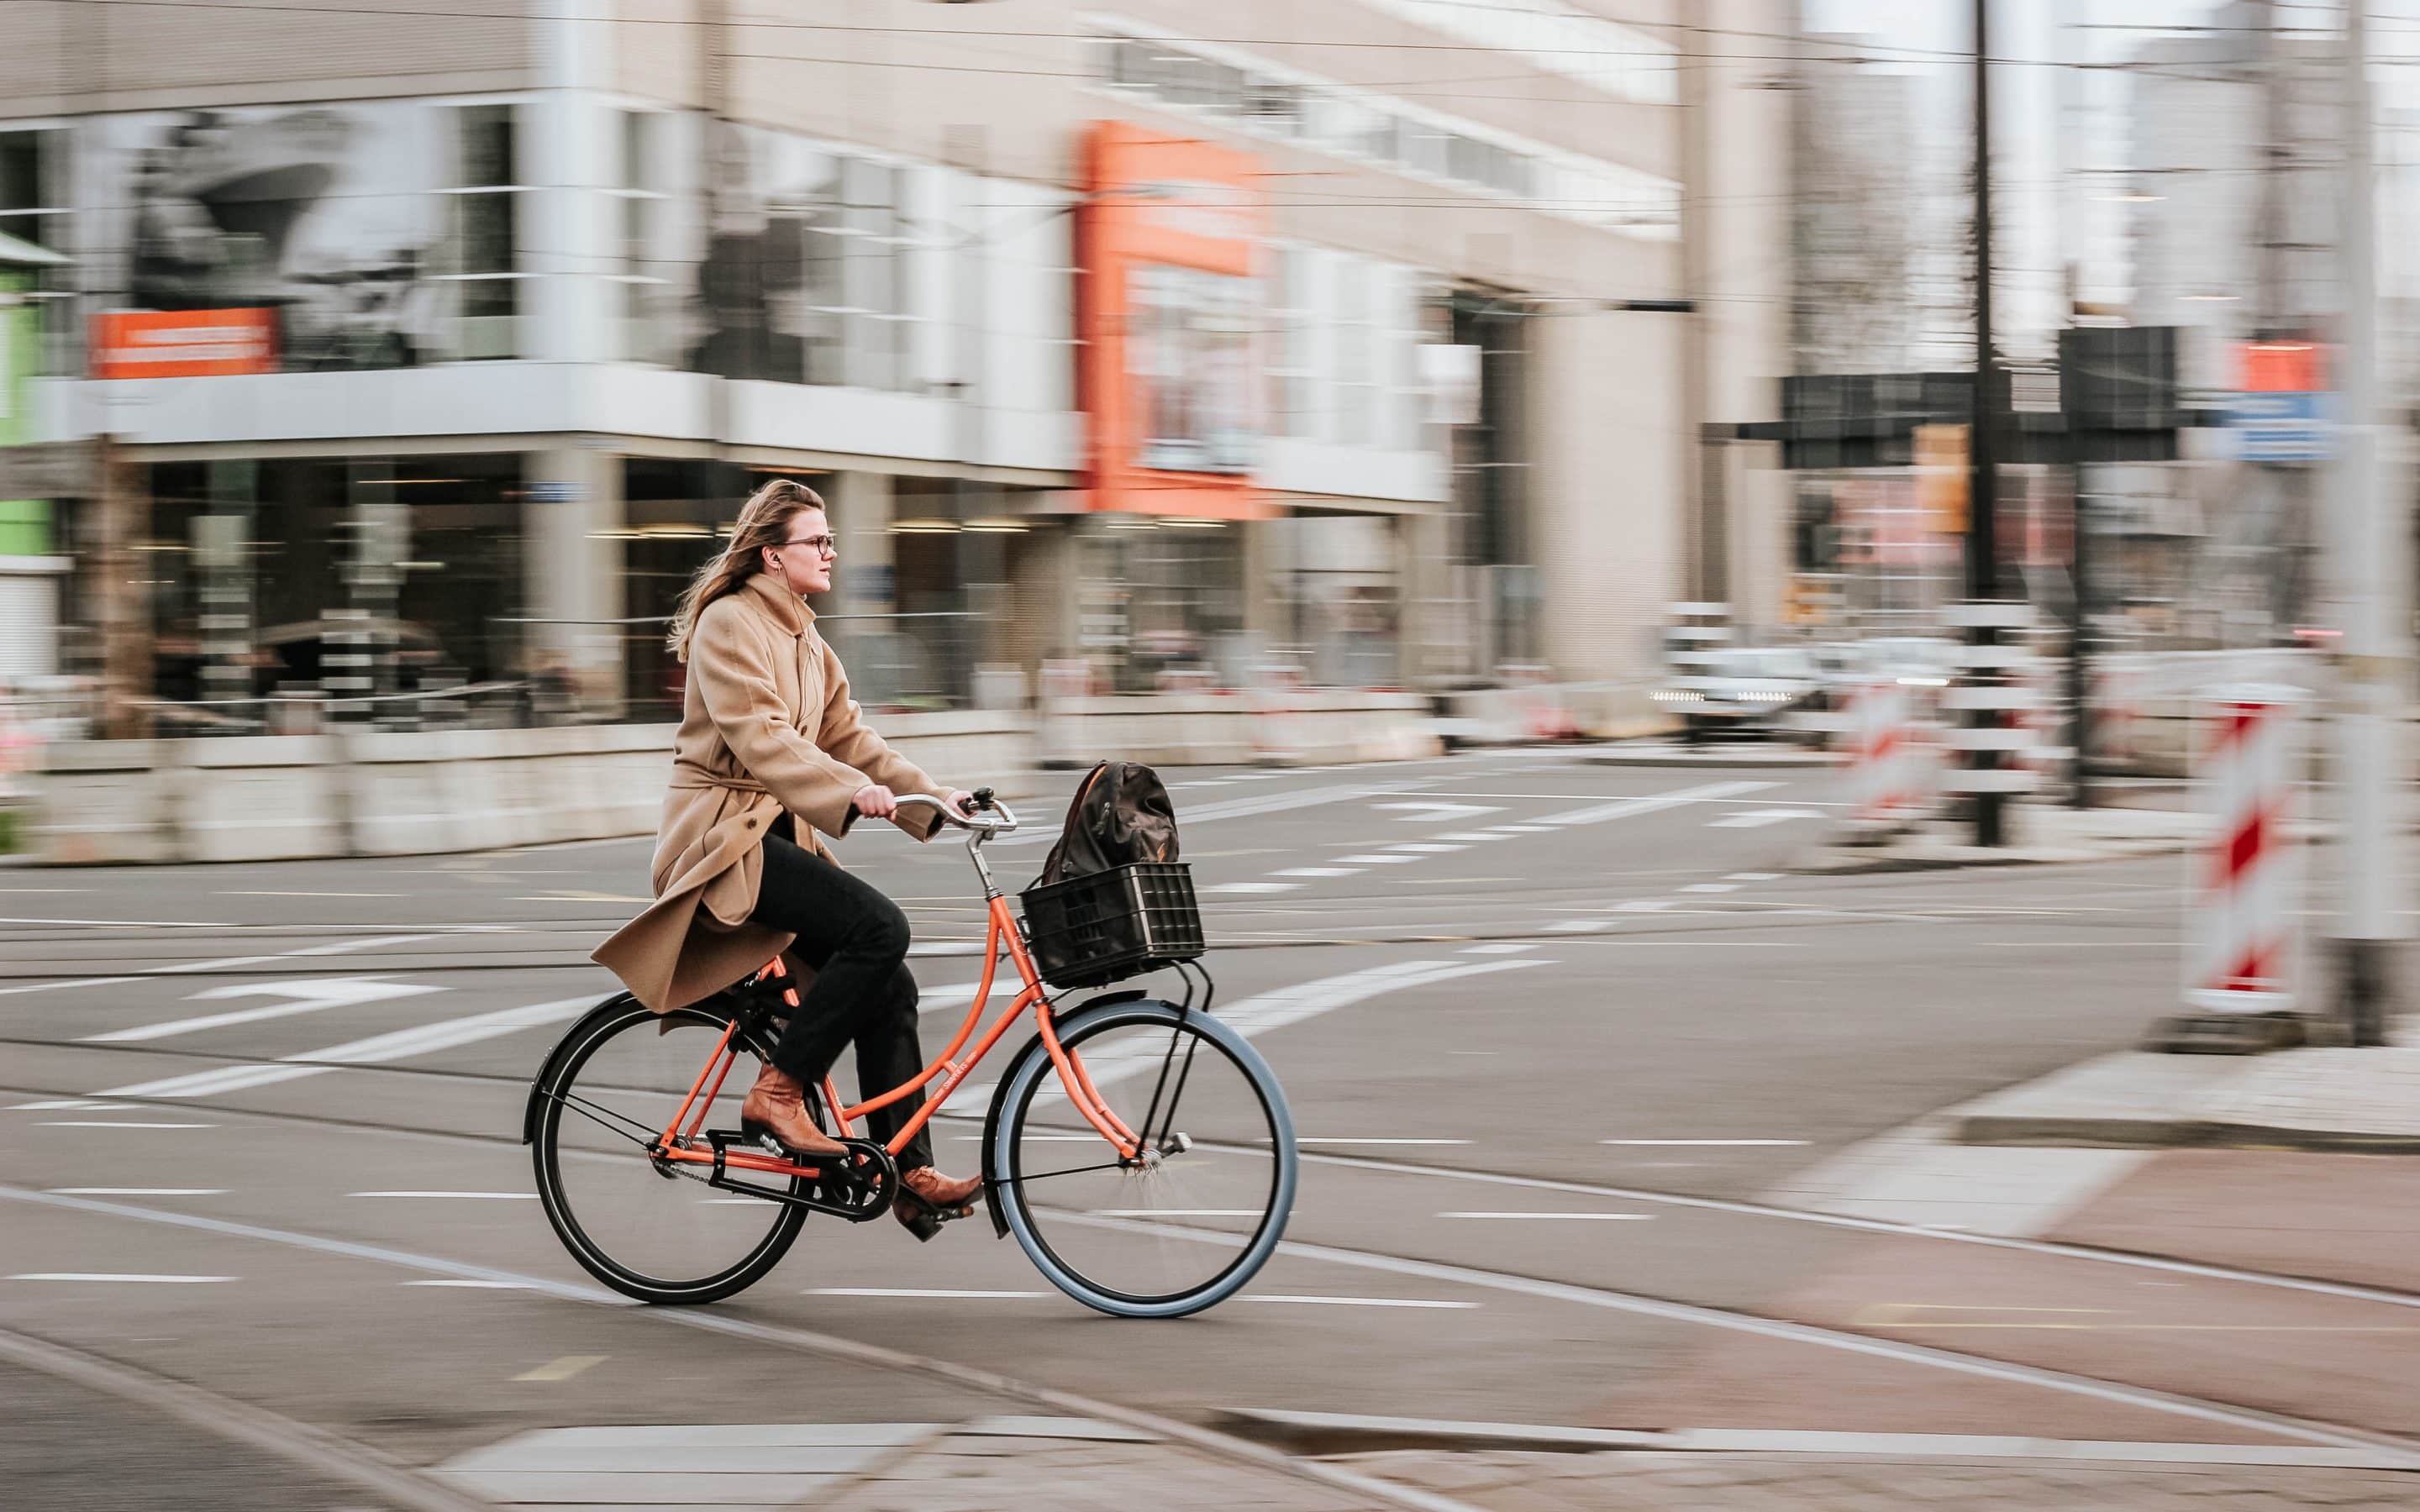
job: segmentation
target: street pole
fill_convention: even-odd
[[[2339,415],[2333,504],[2340,627],[2335,754],[2342,802],[2339,1030],[2351,1044],[2383,1044],[2390,943],[2397,927],[2391,850],[2401,832],[2394,812],[2397,725],[2409,663],[2395,559],[2401,547],[2381,482],[2371,117],[2366,65],[2366,0],[2351,0],[2347,8],[2341,239],[2346,298],[2338,357]]]
[[[1995,556],[1996,459],[1995,455],[1996,392],[1993,380],[1992,213],[1988,25],[1989,0],[1974,0],[1974,223],[1976,347],[1969,440],[1970,468],[1966,597],[1977,604],[1997,599],[1999,573]],[[2005,794],[1994,791],[1973,791],[1976,844],[1993,848],[2003,843]],[[1980,614],[1968,632],[1971,645],[1986,648],[1996,643],[1998,630]],[[1978,707],[1968,712],[1967,723],[1975,728],[1997,727],[2001,711]],[[1973,766],[1987,770],[1999,765],[1999,752],[1977,748],[1968,753]],[[1975,665],[1978,682],[1994,678],[1994,669]]]

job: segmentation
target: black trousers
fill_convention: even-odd
[[[913,1078],[924,1066],[918,1035],[918,988],[906,964],[910,930],[903,911],[879,890],[793,842],[785,815],[763,842],[763,872],[752,920],[798,935],[790,950],[816,971],[774,1051],[775,1066],[812,1086],[830,1072],[845,1044],[855,1043],[861,1100],[887,1091]],[[888,1143],[921,1103],[921,1097],[907,1099],[867,1116],[876,1141]],[[898,1155],[902,1170],[933,1165],[929,1134],[922,1128]]]

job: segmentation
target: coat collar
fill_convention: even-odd
[[[815,616],[801,598],[770,574],[760,571],[745,580],[744,591],[753,595],[758,608],[768,613],[785,630],[795,638],[802,638]]]

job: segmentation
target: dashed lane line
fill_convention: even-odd
[[[240,1279],[230,1275],[122,1273],[17,1273],[4,1278],[14,1281],[66,1283],[113,1283],[181,1285],[228,1283]]]
[[[1120,1424],[1218,1458],[1346,1493],[1367,1504],[1423,1512],[1478,1512],[1471,1504],[1415,1488],[1401,1486],[1344,1467],[1307,1461],[1236,1436],[1126,1406],[1015,1379],[993,1371],[824,1333],[755,1321],[731,1313],[647,1308],[600,1288],[556,1281],[388,1247],[187,1213],[79,1197],[58,1196],[0,1183],[0,1199],[54,1207],[294,1248],[455,1279],[507,1282],[551,1298],[625,1309],[653,1324],[742,1339],[888,1371],[923,1376],[990,1396],[1017,1400],[1065,1414]]]

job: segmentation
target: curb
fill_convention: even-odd
[[[2164,839],[2117,842],[2097,848],[2061,847],[1984,849],[1973,848],[1951,855],[1859,855],[1820,851],[1813,858],[1786,864],[1785,870],[1796,875],[1839,875],[2091,863],[2179,853],[2192,848],[2195,841]]]
[[[1727,751],[1718,749],[1699,751],[1665,748],[1630,751],[1612,749],[1590,751],[1581,758],[1589,764],[1619,767],[1689,767],[1711,766],[1748,768],[1828,768],[1841,765],[1839,758],[1823,751]]]
[[[2286,1150],[2327,1153],[2420,1154],[2420,1134],[2374,1133],[2338,1129],[2317,1129],[2194,1119],[2176,1119],[1986,1114],[1953,1119],[1950,1134],[1955,1143],[1978,1146],[2127,1149],[2193,1148]]]

